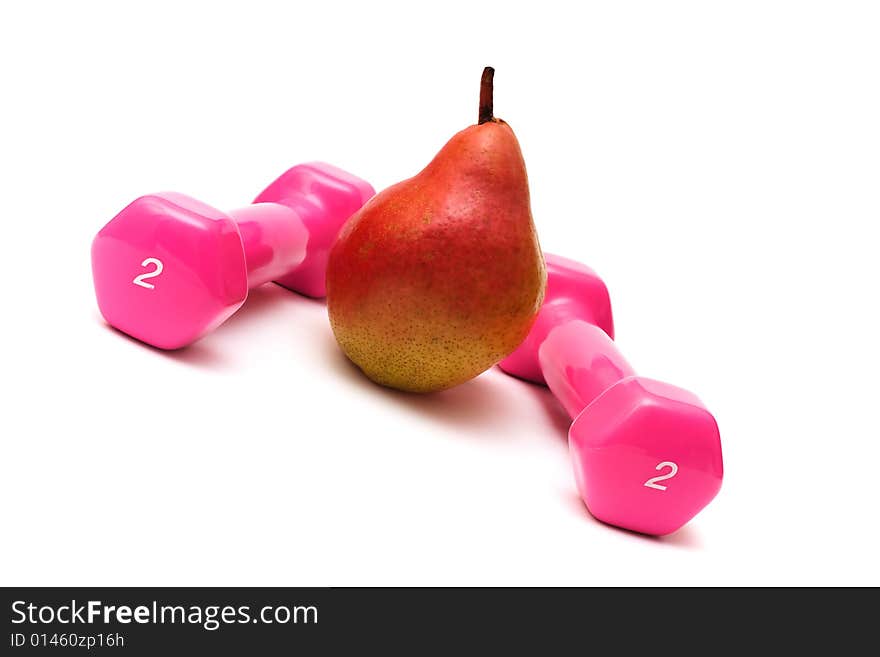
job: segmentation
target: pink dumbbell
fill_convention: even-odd
[[[544,304],[526,341],[500,365],[508,374],[547,385],[573,419],[569,434],[569,444],[579,493],[593,516],[607,523],[646,534],[665,535],[678,530],[711,501],[720,489],[723,476],[721,444],[716,421],[695,395],[681,388],[637,376],[613,343],[613,324],[609,297],[605,285],[592,270],[576,262],[546,254],[548,281]]]
[[[246,301],[248,289],[272,281],[311,297],[324,297],[326,264],[329,249],[345,221],[375,193],[369,183],[329,164],[311,163],[292,167],[268,187],[249,206],[225,213],[183,194],[166,192],[140,197],[127,206],[99,232],[92,244],[92,264],[95,289],[100,311],[110,325],[142,341],[165,350],[187,346],[228,319]]]

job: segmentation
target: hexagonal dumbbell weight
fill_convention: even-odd
[[[329,164],[311,163],[292,167],[262,192],[251,205],[225,213],[183,194],[167,192],[140,197],[127,206],[98,233],[92,244],[92,264],[95,289],[100,311],[109,324],[139,340],[162,349],[175,349],[188,345],[227,320],[246,301],[248,289],[272,281],[303,294],[319,298],[325,295],[324,277],[329,249],[345,221],[376,193],[367,182]]]
[[[546,383],[573,419],[568,436],[578,490],[591,514],[606,523],[646,534],[665,535],[678,530],[713,499],[721,487],[723,469],[720,437],[716,421],[695,395],[672,385],[637,376],[613,343],[613,324],[608,289],[593,271],[577,262],[547,254],[548,283],[544,304],[529,336],[517,350],[499,365],[508,373],[535,382]]]

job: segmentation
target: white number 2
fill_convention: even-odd
[[[162,273],[164,266],[162,262],[157,258],[149,257],[144,260],[141,264],[142,267],[146,267],[150,265],[155,265],[155,269],[138,275],[132,282],[136,285],[149,289],[153,289],[155,288],[154,284],[146,282],[146,279],[157,277]]]
[[[671,469],[668,473],[651,478],[644,483],[644,486],[662,491],[666,491],[668,486],[659,484],[658,482],[670,479],[676,475],[678,471],[678,467],[676,463],[669,461],[665,461],[658,464],[655,469],[659,471],[667,467]]]

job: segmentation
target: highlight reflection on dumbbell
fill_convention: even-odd
[[[249,289],[272,280],[302,294],[319,298],[325,295],[324,277],[329,249],[345,221],[376,193],[366,181],[326,163],[310,163],[292,167],[269,186],[248,206],[225,213],[183,194],[166,192],[140,197],[127,206],[99,232],[92,244],[92,264],[95,289],[100,311],[109,324],[139,340],[163,349],[176,349],[190,344],[228,319],[244,303]]]
[[[613,343],[613,326],[610,302],[606,287],[593,271],[578,263],[546,253],[548,281],[544,304],[526,341],[499,366],[510,374],[547,385],[574,420],[568,435],[578,491],[592,515],[607,523],[646,534],[665,535],[678,530],[713,499],[721,487],[723,469],[720,437],[715,419],[693,393],[662,382],[637,376]]]

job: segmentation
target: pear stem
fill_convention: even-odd
[[[485,66],[481,79],[479,105],[479,115],[478,124],[483,124],[494,120],[493,113],[493,88],[494,68]]]

